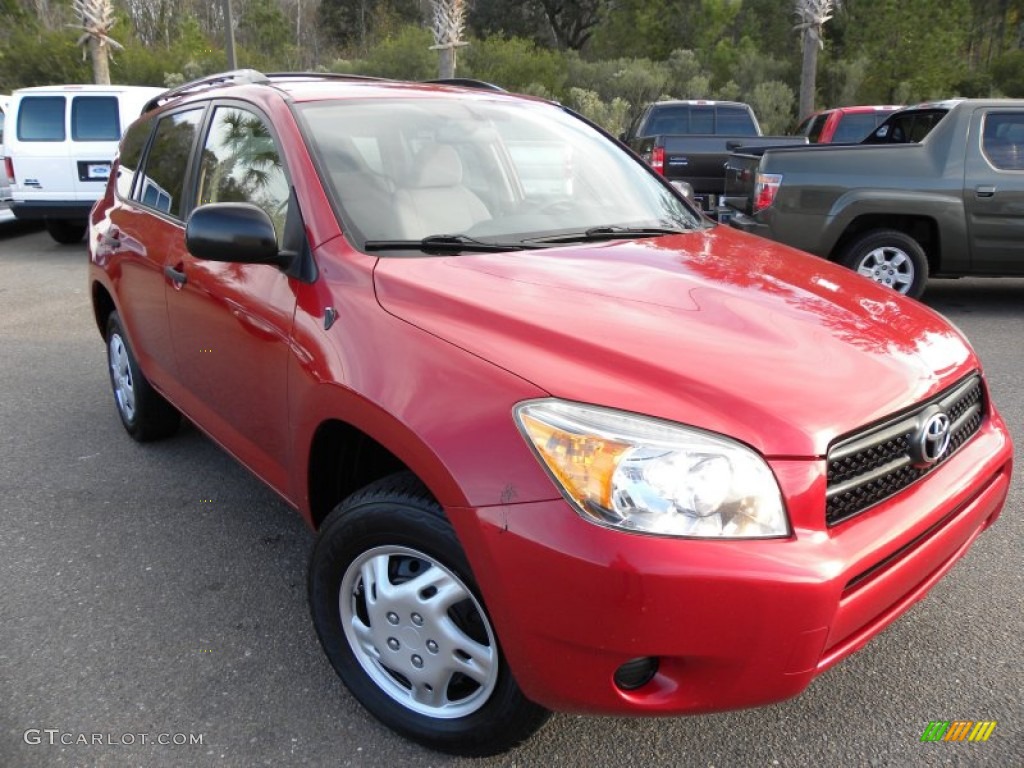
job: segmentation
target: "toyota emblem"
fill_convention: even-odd
[[[939,409],[930,414],[923,420],[923,424],[918,431],[914,443],[915,465],[922,467],[930,466],[936,463],[941,459],[948,449],[951,437],[951,421],[948,415]]]

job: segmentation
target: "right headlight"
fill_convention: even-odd
[[[547,469],[586,518],[604,525],[651,534],[708,538],[760,538],[788,536],[789,528],[778,484],[766,461],[747,446],[720,436],[639,415],[551,399],[521,403],[514,411],[517,424]]]

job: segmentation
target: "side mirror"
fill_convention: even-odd
[[[265,211],[250,203],[215,203],[198,207],[190,215],[186,225],[186,245],[190,253],[195,257],[214,261],[285,266],[291,261],[291,255],[279,251],[274,225]]]
[[[678,180],[673,180],[669,182],[674,189],[680,194],[688,200],[693,201],[694,193],[692,185],[687,182]]]

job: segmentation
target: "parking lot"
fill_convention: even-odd
[[[313,539],[298,515],[194,428],[187,427],[173,440],[141,447],[126,437],[111,400],[104,349],[90,312],[84,246],[58,246],[42,231],[0,219],[0,693],[0,766],[449,766],[851,766],[1024,765],[1024,613],[1020,610],[1024,588],[1024,472],[1018,469],[1003,516],[929,596],[859,653],[817,679],[801,697],[769,708],[680,719],[613,719],[558,715],[528,744],[497,759],[461,760],[423,750],[386,730],[361,709],[341,685],[319,647],[306,607],[305,564]],[[1024,442],[1024,279],[932,281],[924,299],[968,334],[986,366],[990,387],[1019,447]],[[986,743],[920,743],[922,731],[933,720],[998,721]]]

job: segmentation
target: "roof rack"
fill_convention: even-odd
[[[171,99],[203,88],[226,83],[244,84],[249,83],[269,84],[270,80],[267,75],[253,69],[240,69],[211,75],[188,82],[163,92],[146,103],[142,110],[143,114],[152,110]]]
[[[265,74],[254,69],[239,69],[206,76],[167,90],[147,102],[142,111],[143,115],[174,98],[218,85],[229,84],[271,84],[274,80],[307,78],[315,79],[381,82],[389,79],[365,75],[323,72],[282,72]],[[449,85],[498,92],[507,92],[502,88],[494,84],[470,78],[445,78],[423,81],[424,84]]]
[[[356,74],[325,72],[279,72],[277,73],[268,73],[265,77],[273,79],[303,78],[324,79],[354,80],[359,81],[372,81],[376,82],[388,80],[389,79],[373,76]]]
[[[422,81],[425,84],[449,85],[498,92],[507,92],[506,89],[492,83],[470,78],[441,78]]]

